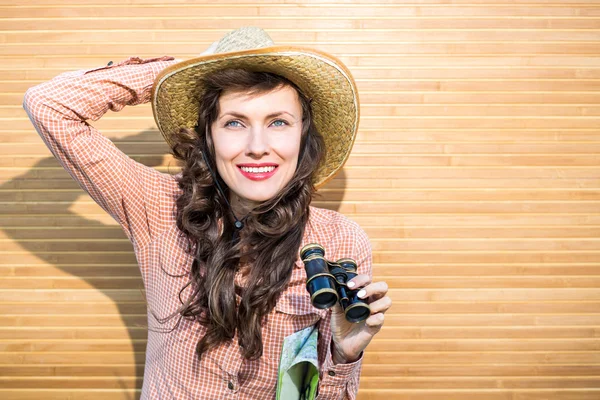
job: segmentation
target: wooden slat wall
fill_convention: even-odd
[[[0,317],[0,399],[128,399],[140,395],[144,359],[146,313],[141,279],[130,244],[118,227],[63,171],[37,136],[21,106],[25,90],[64,71],[94,67],[131,56],[191,58],[228,31],[247,24],[265,27],[277,43],[316,46],[339,56],[353,71],[362,96],[361,127],[355,150],[342,174],[326,187],[316,205],[340,210],[361,224],[373,240],[376,278],[387,280],[394,303],[385,327],[367,351],[359,399],[464,400],[600,399],[600,2],[596,0],[498,0],[326,1],[256,0],[221,2],[145,0],[0,0]],[[131,156],[166,173],[169,161],[148,104],[109,114],[94,124]]]

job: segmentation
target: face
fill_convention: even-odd
[[[296,91],[292,87],[283,86],[270,92],[250,96],[244,92],[224,92],[219,99],[219,114],[211,129],[218,172],[231,190],[231,204],[235,211],[246,212],[259,203],[270,199],[288,183],[294,175],[298,160],[302,129],[302,108]]]

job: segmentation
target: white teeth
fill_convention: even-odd
[[[267,173],[272,171],[277,167],[273,166],[270,166],[266,167],[240,167],[244,172],[251,173]]]

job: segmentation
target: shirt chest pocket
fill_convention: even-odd
[[[286,291],[279,299],[273,311],[269,314],[267,323],[263,325],[262,331],[263,339],[263,356],[277,362],[279,361],[284,338],[294,333],[319,323],[320,319],[328,314],[328,310],[321,310],[317,309],[312,306],[308,292],[304,293],[297,291]]]

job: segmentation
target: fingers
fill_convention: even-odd
[[[388,286],[386,282],[382,281],[379,282],[371,283],[361,289],[358,294],[358,298],[365,299],[369,298],[371,302],[378,300],[382,298],[386,295],[388,290]],[[354,281],[359,277],[357,276],[351,281]],[[357,288],[361,286],[358,284],[354,287]]]
[[[368,328],[370,333],[374,335],[375,334],[380,331],[383,326],[385,319],[384,313],[388,311],[392,304],[391,297],[385,296],[369,304],[371,311],[371,315],[365,320],[365,324]]]
[[[362,288],[357,295],[362,299],[369,299],[369,306],[371,310],[371,315],[365,320],[365,324],[368,328],[371,334],[376,334],[382,327],[385,319],[384,315],[390,308],[392,304],[392,300],[387,294],[389,288],[385,281],[381,281],[372,283],[370,277],[367,275],[358,275],[348,282],[348,286],[354,290]]]
[[[351,280],[347,282],[348,287],[349,287],[354,290],[358,288],[362,287],[371,283],[371,278],[367,275],[363,274],[359,274]]]
[[[369,306],[371,310],[371,315],[378,314],[376,313],[381,313],[383,314],[389,310],[392,304],[392,301],[390,297],[386,296],[384,296],[384,297],[380,299],[370,303]]]
[[[383,313],[376,313],[378,314],[373,314],[368,318],[365,320],[365,324],[368,328],[369,332],[373,335],[380,331],[383,325],[385,318]]]

